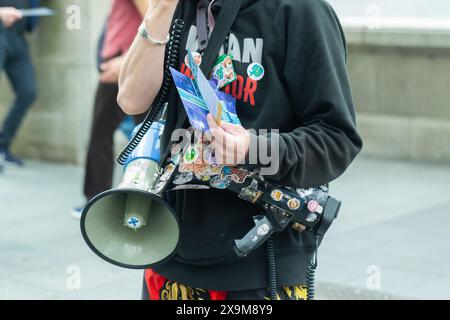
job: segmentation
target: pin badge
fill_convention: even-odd
[[[180,144],[173,144],[170,150],[171,154],[171,158],[174,163],[178,164],[180,160],[181,150],[181,148]]]
[[[258,190],[257,186],[258,186],[257,180],[253,180],[251,184],[247,187],[242,189],[238,196],[242,199],[252,203],[256,203],[261,197],[263,194],[263,192]]]
[[[243,170],[237,168],[233,168],[225,166],[222,170],[222,176],[230,177],[233,182],[240,184],[244,183],[245,181],[251,174],[249,171]]]
[[[260,80],[264,77],[265,73],[265,70],[263,66],[259,63],[252,63],[248,66],[247,71],[247,73],[250,78],[255,81],[259,81]]]
[[[173,181],[173,184],[180,185],[188,183],[193,180],[193,173],[191,172],[182,172],[177,175]]]
[[[295,198],[291,198],[287,203],[287,204],[289,208],[289,209],[294,210],[295,210],[299,209],[300,205],[300,201],[299,200]]]
[[[319,205],[316,211],[317,213],[322,214],[323,212],[323,207],[320,205]]]
[[[306,219],[307,222],[312,223],[316,221],[317,219],[317,215],[314,213],[309,213]]]
[[[314,192],[314,189],[313,188],[303,189],[297,188],[299,189],[296,189],[297,194],[298,194],[302,197],[300,198],[304,198],[310,195]]]
[[[197,147],[191,146],[189,146],[184,155],[184,160],[187,162],[191,163],[196,161],[198,157],[199,153],[196,148]]]
[[[235,73],[231,55],[222,54],[224,55],[219,56],[215,63],[215,64],[211,72],[211,80],[215,83],[217,88],[220,89],[231,83],[236,80],[236,73]]]
[[[203,160],[207,163],[213,166],[217,165],[217,162],[215,156],[215,152],[213,148],[208,145],[204,149],[203,156]]]
[[[208,175],[202,175],[201,177],[201,181],[206,182],[210,180],[212,178]]]
[[[230,184],[230,180],[227,178],[222,178],[219,176],[214,176],[210,181],[210,183],[211,187],[219,189],[226,189]]]
[[[257,234],[260,236],[264,236],[264,235],[268,234],[269,230],[269,226],[266,224],[262,224],[257,230]]]
[[[314,200],[310,200],[307,205],[309,211],[311,212],[315,212],[321,214],[323,212],[323,208],[319,203],[318,201]]]
[[[134,216],[131,216],[127,221],[128,228],[129,227],[133,229],[137,229],[141,227],[141,222],[139,218]]]
[[[191,52],[195,62],[198,65],[196,66],[200,66],[202,62],[202,55],[200,53],[196,52]],[[188,54],[186,54],[184,62],[185,62],[185,65],[189,67],[189,61]]]
[[[170,163],[165,168],[163,173],[160,178],[160,181],[163,182],[168,181],[170,178],[173,172],[174,172],[175,166],[174,164]]]
[[[280,201],[282,200],[284,196],[283,192],[277,189],[276,189],[271,192],[271,198],[276,201]]]

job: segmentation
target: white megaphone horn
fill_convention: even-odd
[[[163,123],[155,121],[134,151],[129,157],[124,169],[124,173],[122,181],[117,188],[100,193],[89,202],[83,211],[81,219],[81,231],[84,239],[90,248],[101,258],[113,264],[123,267],[135,269],[145,269],[170,257],[177,247],[180,231],[178,218],[174,209],[159,195],[153,191],[153,185],[159,172],[160,150],[160,134],[163,128]]]

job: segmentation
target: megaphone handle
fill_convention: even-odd
[[[341,201],[338,200],[330,196],[328,199],[324,209],[323,215],[321,220],[316,230],[316,233],[318,237],[323,238],[323,237],[328,230],[332,223],[337,217],[341,206]]]
[[[242,239],[234,240],[234,247],[235,251],[239,257],[244,257],[253,251],[271,237],[271,236],[275,231],[275,229],[270,221],[267,216],[255,216],[254,221],[255,225]]]

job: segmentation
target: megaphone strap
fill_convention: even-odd
[[[328,189],[324,186],[305,189],[294,189],[269,183],[261,176],[257,170],[252,171],[248,170],[244,166],[232,167],[224,165],[212,165],[203,161],[201,156],[193,153],[200,153],[200,150],[193,150],[187,147],[182,155],[172,156],[168,158],[161,173],[155,182],[155,193],[168,192],[185,189],[208,189],[212,188],[233,191],[240,198],[261,207],[263,213],[267,213],[268,207],[274,207],[283,212],[294,222],[300,223],[307,229],[312,229],[319,221],[329,198]]]

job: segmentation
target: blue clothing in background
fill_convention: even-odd
[[[28,17],[26,21],[26,29],[28,32],[32,32],[36,27],[39,21],[39,17]],[[40,1],[38,0],[29,0],[28,3],[29,8],[35,8],[40,7]]]
[[[7,29],[0,29],[0,72],[5,71],[6,75],[10,82],[11,86],[15,93],[15,97],[0,127],[0,149],[8,149],[19,128],[28,109],[35,99],[37,92],[35,75],[29,52],[28,44],[24,38],[23,34]]]

